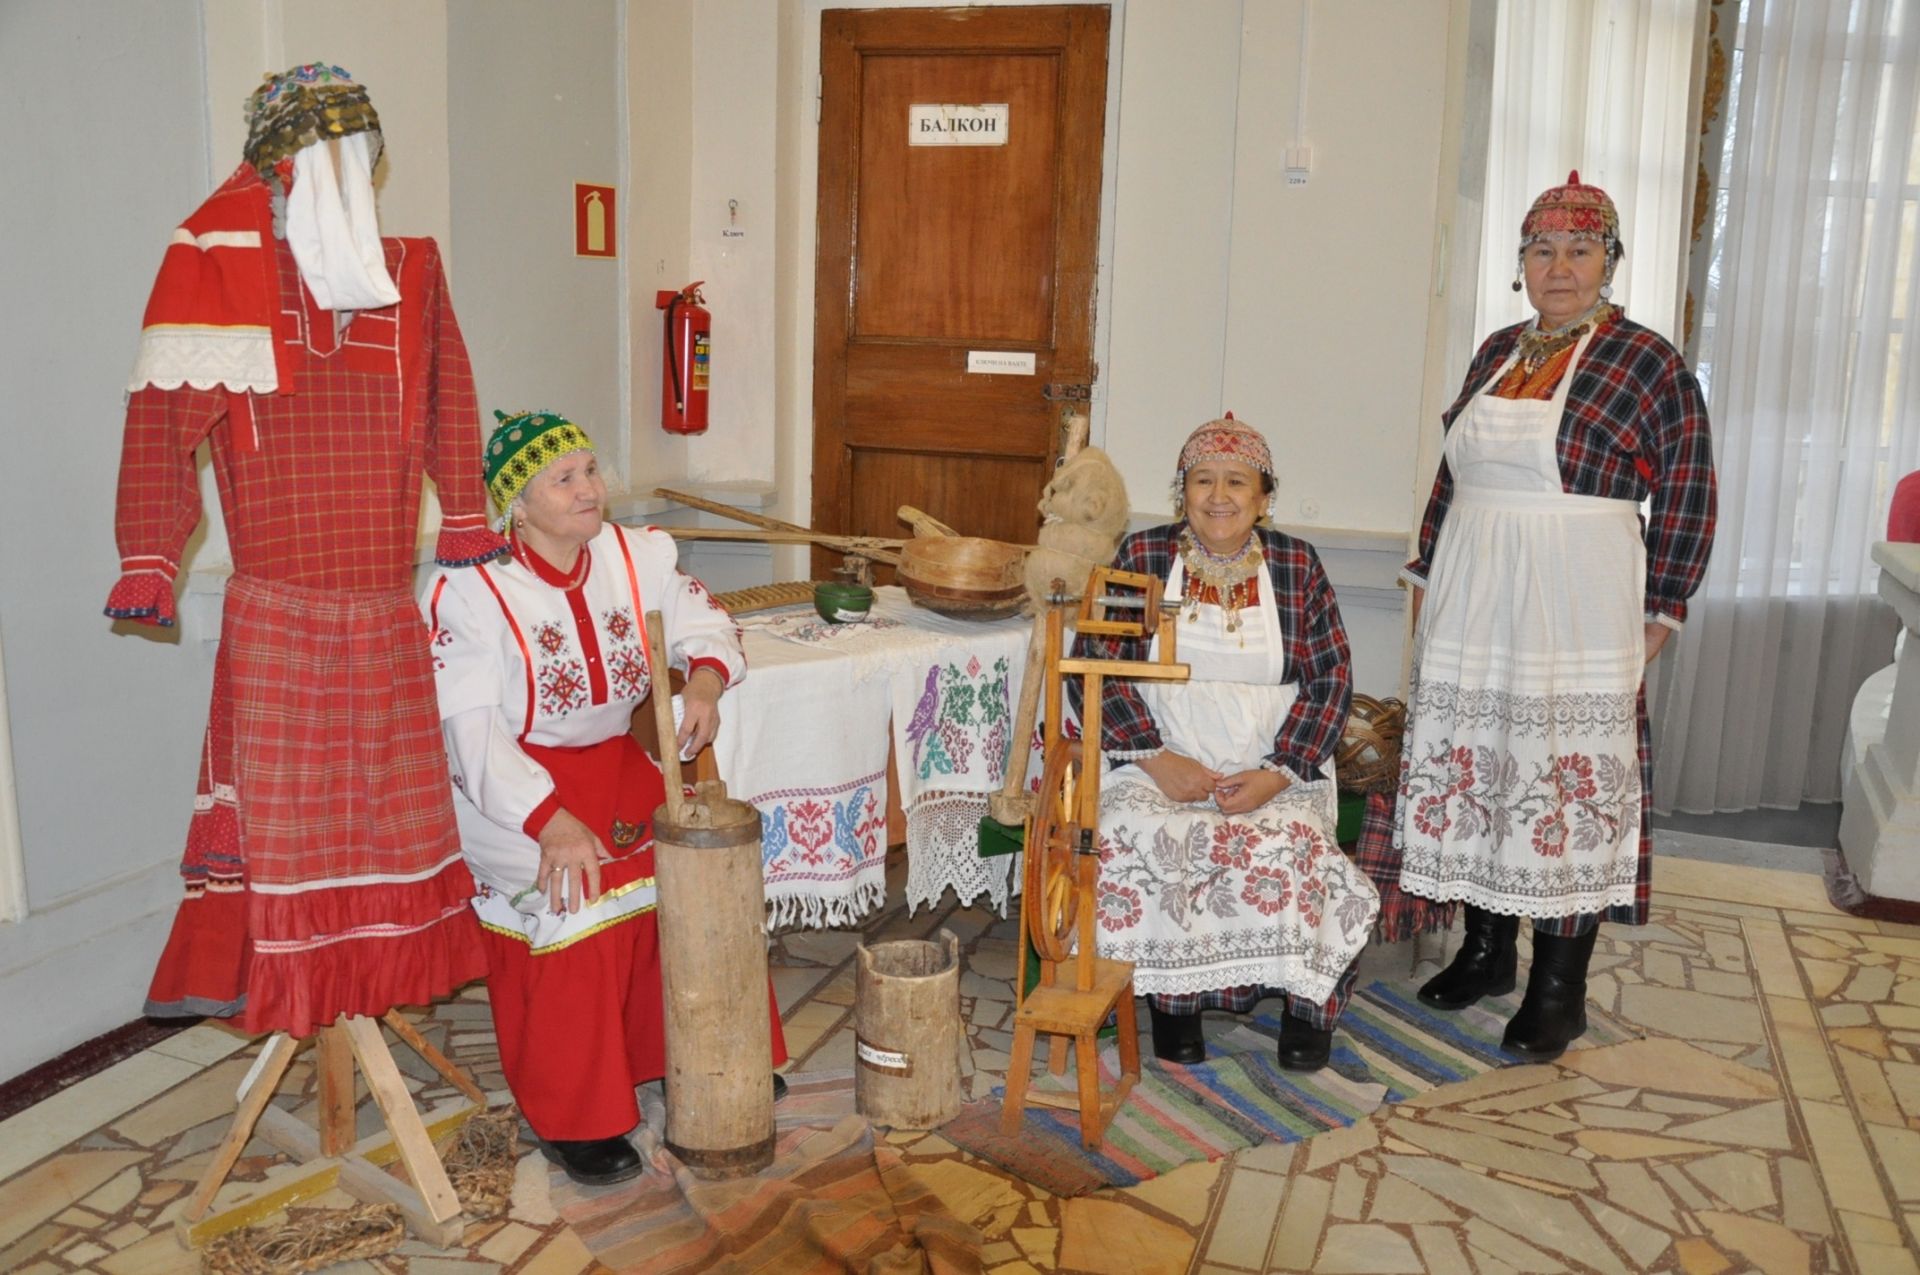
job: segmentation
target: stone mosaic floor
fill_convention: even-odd
[[[1554,1065],[1510,1068],[1443,1088],[1302,1144],[1257,1146],[1220,1162],[1191,1164],[1134,1188],[1060,1200],[965,1155],[935,1133],[890,1135],[951,1209],[983,1232],[985,1267],[995,1273],[1451,1272],[1920,1272],[1920,928],[1856,920],[1829,908],[1817,876],[1662,858],[1651,926],[1603,929],[1591,992],[1597,1005],[1644,1038],[1575,1053]],[[198,1258],[176,1246],[170,1222],[221,1133],[257,1044],[205,1023],[71,1087],[0,1124],[0,1271],[150,1273],[198,1270]],[[602,1268],[552,1212],[544,1161],[523,1157],[508,1217],[472,1226],[453,1253],[410,1243],[393,1256],[332,1269],[458,1275],[503,1271],[564,1275]],[[869,928],[869,937],[918,937],[946,924],[968,950],[961,995],[972,1029],[968,1089],[984,1096],[1008,1065],[1013,930],[986,910],[947,908],[910,918],[891,913]],[[774,975],[797,1068],[851,1066],[854,932],[788,933],[777,946]],[[494,1091],[502,1088],[482,988],[472,988],[420,1018],[420,1029]],[[282,1181],[291,1169],[260,1142],[248,1146],[222,1202]],[[403,1047],[394,1051],[423,1109],[455,1094]],[[1404,975],[1418,957],[1444,954],[1432,938],[1423,952],[1389,948],[1369,955],[1372,968]],[[279,1102],[298,1111],[312,1105],[312,1064],[300,1059]],[[336,1193],[302,1207],[348,1204]],[[378,1119],[363,1101],[363,1131]]]

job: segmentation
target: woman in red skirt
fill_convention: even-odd
[[[700,583],[677,570],[674,540],[659,530],[629,531],[602,518],[605,487],[586,434],[557,414],[498,415],[501,421],[483,455],[489,493],[508,521],[511,558],[433,578],[424,600],[463,850],[480,890],[473,904],[486,934],[492,1007],[506,1079],[545,1152],[576,1180],[596,1185],[635,1176],[643,1165],[625,1136],[639,1120],[633,1087],[665,1072],[651,819],[665,798],[661,771],[628,733],[633,712],[665,663],[687,674],[677,743],[685,755],[706,746],[719,726],[719,698],[745,673],[738,629]],[[663,613],[667,652],[649,651],[643,620],[648,609]],[[773,1067],[787,1058],[772,998]]]

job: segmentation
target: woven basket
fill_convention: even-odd
[[[1406,706],[1396,698],[1378,699],[1357,693],[1353,695],[1348,724],[1335,752],[1336,772],[1341,790],[1364,794],[1393,792],[1398,785],[1402,740],[1406,723]]]

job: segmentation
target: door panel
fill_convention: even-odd
[[[1034,344],[1051,343],[1054,245],[1059,57],[1046,55],[875,56],[863,62],[854,331],[857,338],[953,339]],[[908,108],[937,90],[940,103],[1007,102],[1011,126],[1005,146],[906,146]]]
[[[1095,374],[1091,350],[1109,11],[1102,5],[940,10],[826,11],[822,16],[822,95],[815,311],[814,524],[824,530],[879,536],[905,535],[894,511],[911,502],[965,533],[1030,544],[1039,523],[1035,505],[1058,453],[1064,401],[1048,387],[1089,387]],[[917,104],[1007,105],[1004,146],[910,146],[909,109]],[[1004,351],[1032,357],[1032,375],[968,372],[968,351]],[[831,555],[819,554],[816,575],[831,567]]]

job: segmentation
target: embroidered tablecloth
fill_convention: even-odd
[[[953,619],[914,606],[897,587],[880,587],[869,623],[835,626],[820,621],[811,611],[781,611],[741,617],[749,674],[726,698],[713,754],[731,794],[754,805],[763,815],[763,861],[773,924],[848,926],[883,903],[888,750],[894,748],[907,827],[909,909],[936,901],[950,886],[964,904],[984,893],[1004,915],[1019,856],[979,859],[976,832],[990,793],[1000,788],[1031,625],[1026,617],[990,622]],[[1030,776],[1038,772],[1037,752],[1029,750]]]

